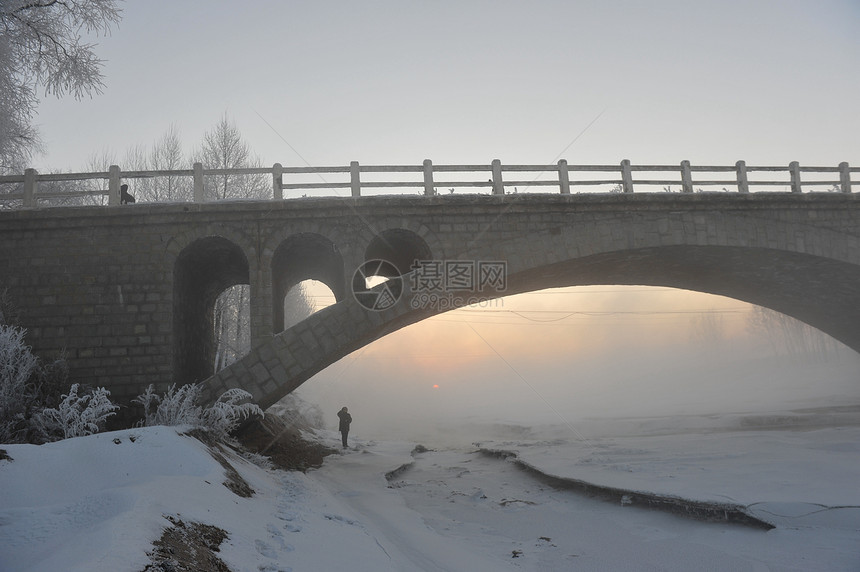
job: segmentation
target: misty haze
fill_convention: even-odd
[[[1,1],[0,15],[0,572],[448,572],[644,570],[859,571],[860,563],[860,149],[858,3],[850,0],[717,2],[541,0],[246,2],[79,0],[68,2]]]

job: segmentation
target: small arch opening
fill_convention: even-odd
[[[296,284],[287,291],[283,300],[284,320],[282,326],[285,330],[307,318],[313,314],[335,303],[336,298],[331,288],[321,281],[310,279],[306,279]]]
[[[302,308],[301,302],[302,292],[306,292],[314,302],[307,307],[315,307],[316,301],[313,297],[320,288],[317,284],[323,284],[336,300],[342,300],[345,293],[343,258],[335,244],[323,236],[313,233],[300,233],[289,237],[278,246],[272,258],[272,295],[273,329],[275,334],[284,330],[285,324],[294,325],[295,316],[289,318],[288,314]],[[304,287],[291,294],[290,308],[286,305],[287,296],[296,286],[307,282]]]
[[[386,278],[409,273],[417,260],[432,260],[432,252],[424,239],[412,231],[398,228],[385,230],[371,240],[365,252],[365,261],[380,260],[388,262],[397,270],[396,274],[387,267],[381,268],[379,276]]]
[[[386,260],[375,259],[369,260],[359,267],[353,276],[352,283],[352,292],[358,302],[366,308],[376,310],[383,310],[393,305],[399,300],[403,290],[403,281],[400,271],[390,262]]]
[[[174,378],[177,383],[199,382],[211,376],[216,370],[218,347],[216,340],[216,306],[223,293],[238,285],[245,285],[244,298],[248,301],[247,286],[250,282],[248,260],[240,247],[223,237],[212,236],[199,239],[187,246],[179,255],[174,266],[174,326]]]

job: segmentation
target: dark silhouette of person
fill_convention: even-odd
[[[339,430],[342,436],[342,442],[343,448],[348,448],[347,439],[352,419],[351,415],[348,412],[348,407],[343,407],[337,414],[339,418]]]
[[[121,204],[126,204],[135,203],[135,198],[128,191],[128,184],[122,184],[120,188],[121,192]]]

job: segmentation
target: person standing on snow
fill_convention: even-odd
[[[348,412],[348,407],[344,407],[338,412],[339,422],[339,430],[342,436],[342,442],[343,448],[347,448],[347,439],[352,419],[351,415]]]

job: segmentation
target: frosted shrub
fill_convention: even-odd
[[[146,426],[162,425],[166,426],[187,425],[200,425],[202,414],[202,408],[196,404],[200,397],[200,388],[193,384],[184,385],[177,390],[175,384],[170,386],[165,394],[161,396],[154,392],[154,388],[151,384],[143,394],[132,400],[144,406],[145,417],[144,421]]]
[[[64,391],[68,390],[68,369],[63,356],[45,364],[32,353],[31,348],[24,341],[26,330],[12,324],[17,314],[4,289],[0,289],[0,443],[40,443],[57,438],[53,435],[47,435],[39,422],[38,414],[47,407],[59,407]]]
[[[246,401],[252,397],[247,391],[236,388],[232,388],[223,393],[213,405],[203,411],[204,425],[217,436],[224,437],[237,427],[241,421],[253,415],[263,416],[263,411],[256,404]]]
[[[200,386],[192,384],[185,385],[177,389],[174,383],[162,397],[155,392],[151,384],[145,393],[132,400],[144,406],[145,426],[162,425],[170,426],[189,425],[207,430],[214,436],[222,439],[238,426],[241,421],[253,415],[264,415],[259,406],[248,401],[252,397],[250,393],[240,389],[231,389],[223,393],[213,405],[205,408],[198,405],[201,394]]]
[[[63,396],[57,408],[46,408],[37,413],[34,417],[34,421],[43,434],[47,437],[62,435],[62,439],[90,435],[98,432],[103,428],[107,418],[114,414],[119,407],[111,402],[109,398],[110,392],[104,388],[99,388],[79,396],[80,385],[76,383],[72,385],[68,394]]]
[[[0,324],[0,443],[19,442],[26,437],[29,423],[28,419],[30,411],[34,406],[35,396],[35,388],[29,381],[38,368],[38,360],[24,342],[25,329]]]

